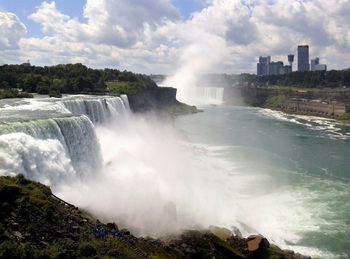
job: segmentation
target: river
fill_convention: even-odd
[[[209,106],[203,107],[204,112],[164,121],[151,114],[135,115],[131,113],[126,98],[92,97],[81,96],[62,99],[7,100],[0,103],[0,175],[14,175],[20,173],[51,186],[57,195],[105,220],[112,220],[133,230],[135,234],[157,236],[175,232],[187,228],[198,228],[217,225],[229,228],[236,227],[245,235],[260,233],[279,246],[322,258],[348,258],[350,243],[350,171],[350,127],[332,120],[314,117],[288,115],[270,110],[241,107]]]

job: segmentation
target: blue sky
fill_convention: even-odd
[[[16,14],[20,19],[27,27],[28,32],[28,36],[33,37],[40,37],[44,35],[41,32],[40,25],[27,18],[29,15],[35,12],[36,8],[38,8],[43,1],[41,0],[0,0],[0,10],[11,12]],[[59,10],[68,15],[72,17],[77,17],[82,20],[83,18],[83,7],[85,4],[86,0],[55,0],[56,4]]]
[[[350,0],[311,0],[171,0],[0,0],[0,63],[20,63],[29,59],[34,65],[51,65],[59,63],[71,63],[80,62],[92,67],[115,67],[143,73],[167,73],[181,69],[184,65],[192,68],[193,63],[200,68],[197,72],[221,72],[230,73],[255,72],[257,59],[261,55],[271,55],[273,61],[287,61],[287,54],[296,52],[297,45],[310,44],[310,58],[320,57],[321,63],[326,63],[330,69],[349,68],[350,52]]]
[[[28,32],[28,36],[33,37],[40,37],[44,35],[41,32],[40,25],[27,18],[29,15],[35,12],[36,8],[38,8],[43,1],[44,0],[0,0],[0,10],[5,11],[12,12],[16,14],[20,19],[27,26]],[[77,17],[80,21],[84,21],[83,10],[86,0],[56,0],[55,2],[58,9],[63,13],[72,17]],[[183,19],[188,19],[191,15],[194,12],[202,9],[205,5],[201,0],[172,0],[172,2],[180,12]],[[52,2],[49,0],[47,0],[47,2]]]

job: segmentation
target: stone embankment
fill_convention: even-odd
[[[337,116],[341,116],[349,112],[349,108],[347,105],[335,102],[329,103],[313,100],[314,101],[302,100],[287,100],[289,101],[285,101],[280,104],[280,109],[298,113],[301,112],[314,113],[320,115]]]

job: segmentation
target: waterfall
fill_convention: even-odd
[[[220,104],[223,102],[224,88],[212,87],[195,87],[195,92],[194,97],[198,102],[206,104]]]
[[[73,177],[86,178],[100,169],[102,164],[102,160],[100,148],[93,125],[89,119],[85,116],[73,116],[67,117],[34,120],[25,122],[17,122],[5,124],[0,124],[0,175],[11,175],[22,174],[31,179],[50,185],[54,185],[62,181],[67,181]]]
[[[96,96],[70,96],[60,100],[45,99],[35,100],[0,110],[4,116],[0,116],[0,175],[12,175],[22,174],[31,179],[53,186],[63,181],[69,181],[73,178],[84,179],[98,173],[102,166],[103,161],[99,143],[95,130],[94,125],[105,124],[113,120],[123,120],[130,110],[128,99],[125,94],[120,97]]]
[[[124,115],[130,110],[128,99],[126,95],[122,95],[121,97],[92,98],[86,98],[84,99],[78,98],[67,100],[62,101],[63,107],[73,114],[78,115],[85,115],[89,117],[91,121],[95,124],[102,124],[107,122],[111,119],[115,119],[119,116]]]

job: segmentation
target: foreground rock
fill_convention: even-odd
[[[267,240],[260,236],[250,237],[246,239],[232,234],[229,230],[216,227],[212,227],[208,230],[198,231],[186,231],[180,235],[165,238],[161,240],[146,238],[135,238],[127,229],[120,229],[113,223],[104,224],[55,196],[51,192],[49,188],[41,184],[30,181],[21,176],[13,177],[0,177],[0,258],[302,258],[301,256],[289,251],[283,251],[277,247],[268,244]],[[264,257],[255,257],[260,254]]]

